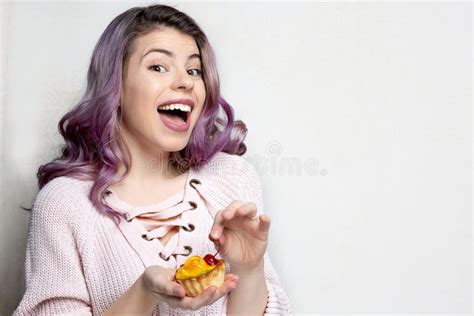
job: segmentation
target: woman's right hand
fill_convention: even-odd
[[[147,290],[155,297],[159,300],[165,302],[173,308],[179,308],[183,309],[196,310],[203,306],[212,304],[226,294],[236,287],[239,277],[233,274],[227,274],[223,285],[218,288],[212,286],[203,291],[201,294],[195,297],[189,297],[185,296],[185,290],[183,286],[173,280],[176,271],[175,270],[154,265],[147,267],[142,275],[143,282]]]

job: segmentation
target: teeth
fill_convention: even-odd
[[[158,107],[158,109],[163,110],[173,110],[177,109],[182,111],[185,112],[191,112],[191,108],[189,105],[179,104],[170,104],[172,105],[167,105]]]

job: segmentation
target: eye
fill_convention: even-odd
[[[192,75],[193,73],[193,71],[195,71],[194,74],[196,76],[201,76],[202,74],[202,70],[200,69],[192,69],[188,71],[188,73],[191,72],[190,74]]]
[[[156,69],[160,68],[160,67],[164,69],[166,68],[162,65],[154,65],[148,68],[156,71]],[[157,71],[160,72],[162,71]]]

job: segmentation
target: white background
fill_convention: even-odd
[[[471,147],[472,57],[472,10],[470,2],[289,2],[181,3],[164,1],[189,14],[203,27],[216,51],[223,94],[249,129],[247,158],[255,164],[263,181],[265,210],[273,219],[269,249],[273,262],[288,293],[295,313],[471,313],[472,293]],[[18,207],[29,206],[37,192],[35,176],[38,166],[57,155],[61,142],[56,126],[62,115],[77,102],[84,88],[89,59],[96,41],[112,18],[131,7],[152,2],[3,2],[2,13],[2,104],[0,108],[2,117],[2,205],[0,225],[0,314],[10,315],[24,292],[23,268],[29,215]],[[289,164],[303,169],[284,169]]]

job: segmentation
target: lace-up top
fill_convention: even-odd
[[[112,190],[107,190],[106,204],[123,213],[125,217],[125,222],[121,223],[120,227],[124,234],[131,244],[138,248],[146,247],[153,248],[153,253],[158,254],[159,258],[167,263],[168,267],[176,268],[186,260],[183,257],[188,257],[193,252],[193,248],[187,240],[190,233],[196,229],[196,222],[203,220],[189,214],[192,211],[198,214],[202,218],[203,216],[207,218],[206,225],[201,225],[204,230],[208,228],[207,235],[210,233],[210,228],[212,225],[212,218],[199,194],[198,187],[201,183],[198,179],[190,178],[193,173],[189,171],[187,176],[186,183],[183,192],[179,192],[167,198],[162,202],[145,206],[134,207],[121,200]],[[160,239],[174,229],[179,229],[164,245]],[[145,242],[136,240],[139,235]],[[194,255],[206,255],[201,253],[195,253]]]
[[[208,237],[216,212],[228,206],[234,200],[250,201],[256,203],[259,214],[263,212],[263,206],[259,179],[252,165],[241,157],[219,152],[200,171],[190,168],[184,192],[172,196],[157,204],[144,207],[133,207],[120,200],[113,193],[105,197],[108,205],[122,211],[126,219],[118,224],[95,208],[89,198],[93,182],[64,176],[53,179],[44,186],[36,197],[30,219],[29,235],[25,261],[26,291],[14,315],[100,315],[116,301],[132,285],[148,266],[158,265],[175,269],[192,254],[202,256],[207,253],[215,253],[215,247]],[[268,293],[268,301],[265,311],[265,315],[290,314],[289,300],[266,252],[264,259],[264,270]],[[191,312],[172,307],[162,301],[158,302],[152,315],[226,315],[227,295],[212,304]],[[164,246],[158,239],[173,227],[179,231]]]
[[[160,257],[166,260],[168,258],[177,250],[178,246],[179,233],[177,233],[170,238],[166,244],[163,244],[160,239],[167,235],[172,230],[177,227],[178,228],[188,229],[186,224],[181,218],[181,214],[186,211],[194,209],[193,204],[182,202],[182,197],[183,193],[179,193],[172,196],[160,203],[149,207],[134,207],[130,206],[124,202],[119,200],[117,196],[112,191],[111,193],[117,203],[121,203],[128,211],[126,221],[129,222],[137,220],[144,230],[140,237],[150,241],[156,238],[160,241]]]

